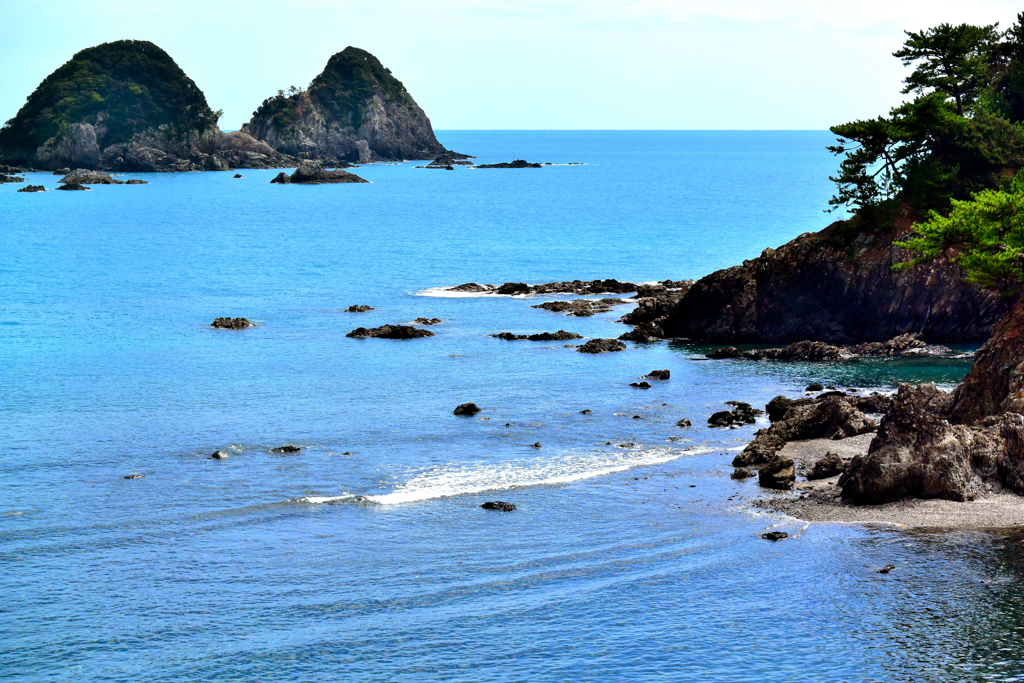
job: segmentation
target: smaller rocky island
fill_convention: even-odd
[[[407,325],[396,325],[386,324],[382,326],[374,328],[368,328],[360,327],[346,334],[346,337],[358,338],[410,339],[436,336],[429,330]]]
[[[273,184],[328,184],[351,183],[367,183],[370,182],[350,172],[339,169],[327,170],[322,161],[307,160],[302,162],[290,176],[284,172],[279,173],[275,178],[269,181]]]
[[[506,332],[490,335],[495,338],[511,341],[523,340],[549,342],[552,341],[565,341],[583,339],[581,335],[563,330],[559,330],[554,333],[546,332],[527,335]]]
[[[521,159],[518,159],[511,162],[506,162],[491,164],[482,164],[474,166],[474,168],[481,169],[512,169],[535,168],[543,168],[543,165],[539,163],[531,163]]]
[[[217,329],[225,329],[238,330],[245,329],[254,325],[252,322],[245,318],[217,317],[210,326]]]

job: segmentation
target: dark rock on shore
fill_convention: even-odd
[[[350,172],[338,169],[332,170],[327,170],[322,161],[305,160],[300,163],[294,172],[290,176],[283,172],[270,181],[273,184],[328,184],[351,183],[367,183],[370,182]]]
[[[468,403],[461,404],[454,409],[453,414],[459,416],[472,416],[480,412],[482,410],[474,403],[470,402]]]
[[[264,142],[278,152],[296,157],[318,159],[327,162],[363,162],[450,157],[454,161],[467,156],[446,149],[437,141],[429,120],[402,83],[369,52],[351,46],[332,56],[322,72],[312,80],[308,89],[288,94],[282,92],[265,100],[242,130]]]
[[[245,329],[253,325],[248,319],[244,318],[218,317],[211,323],[211,327],[219,329],[229,329],[236,330]]]
[[[516,506],[512,503],[501,501],[489,501],[482,504],[480,507],[486,510],[492,510],[505,512],[514,511],[516,510]]]
[[[667,370],[653,370],[649,372],[646,376],[647,378],[659,380],[664,381],[669,380],[671,375],[670,371],[666,369]]]
[[[613,306],[628,304],[626,300],[614,298],[604,298],[596,300],[582,299],[551,301],[531,306],[553,312],[565,313],[570,316],[581,317],[589,317],[597,313],[609,312]]]
[[[414,323],[416,324],[429,326],[434,325],[441,323],[441,319],[437,318],[430,318],[420,317],[415,319]]]
[[[464,284],[448,288],[447,287],[446,291],[473,293],[481,293],[494,291],[496,287],[492,285],[480,285],[476,283],[466,283]]]
[[[42,185],[28,185],[25,187],[20,189],[16,192],[45,192],[45,187]]]
[[[367,305],[350,305],[346,310],[346,312],[356,313],[367,312],[373,310],[375,310],[374,307]]]
[[[787,489],[792,488],[795,482],[795,464],[793,460],[776,454],[763,464],[758,473],[758,482],[761,487],[776,489]]]
[[[581,339],[581,335],[563,330],[559,330],[554,333],[546,332],[528,335],[523,335],[506,332],[495,334],[490,336],[508,341],[526,340],[547,342],[554,341],[565,341]]]
[[[301,451],[301,447],[294,445],[286,445],[270,449],[270,453],[276,453],[274,454],[285,453],[296,453]]]
[[[815,382],[808,385],[805,389],[806,392],[820,392],[824,390],[824,385]]]
[[[542,168],[542,164],[538,163],[531,163],[521,159],[518,159],[511,162],[505,162],[493,164],[483,164],[475,166],[474,168],[484,169],[497,168],[509,169],[534,168]]]
[[[435,336],[433,332],[420,328],[404,325],[396,325],[386,324],[382,326],[374,328],[369,328],[360,327],[347,334],[345,337],[362,338],[408,339],[430,337]]]
[[[725,404],[734,406],[731,411],[720,411],[713,414],[708,421],[709,426],[714,427],[728,427],[739,426],[745,424],[755,424],[757,416],[761,415],[765,412],[754,408],[748,403],[737,401],[727,401]]]
[[[815,463],[811,470],[807,475],[807,480],[816,480],[829,478],[840,475],[843,471],[845,466],[839,455],[830,452]]]
[[[593,339],[578,347],[577,351],[581,353],[594,354],[609,352],[618,352],[626,350],[626,345],[616,340],[608,339],[599,339]]]
[[[754,472],[748,469],[744,468],[737,468],[731,473],[730,478],[734,480],[741,481],[757,476]]]
[[[733,461],[733,466],[739,467],[763,464],[768,461],[790,441],[824,438],[840,439],[874,431],[878,427],[873,419],[867,417],[857,406],[864,405],[875,406],[879,399],[832,396],[792,400],[781,396],[776,398],[766,406],[772,424],[768,428],[759,430],[755,437]]]
[[[690,288],[660,325],[668,336],[715,343],[788,343],[810,338],[836,344],[889,339],[913,331],[926,340],[965,341],[986,339],[1008,305],[997,295],[962,280],[962,270],[945,257],[904,271],[893,271],[892,265],[910,260],[910,254],[892,244],[895,240],[907,238],[916,217],[904,210],[896,219],[892,228],[872,228],[858,219],[837,222],[817,233],[807,233],[776,249],[766,249],[760,257],[704,277]]]

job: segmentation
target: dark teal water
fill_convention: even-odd
[[[16,184],[0,187],[0,677],[13,680],[196,681],[308,680],[499,681],[627,680],[818,681],[1024,680],[1024,538],[980,533],[928,534],[802,523],[749,510],[741,501],[757,484],[731,482],[729,462],[753,430],[709,430],[705,419],[731,398],[762,404],[778,393],[799,394],[809,380],[890,391],[898,381],[957,382],[970,361],[878,361],[835,366],[697,361],[701,349],[676,342],[590,357],[556,344],[496,341],[488,334],[566,329],[591,337],[614,337],[629,328],[615,321],[629,308],[580,320],[530,308],[543,299],[432,296],[438,288],[461,283],[605,278],[640,281],[697,277],[824,226],[833,165],[827,133],[446,132],[441,141],[486,161],[585,162],[536,170],[420,171],[412,163],[359,168],[372,185],[270,186],[271,171],[146,176],[147,186],[96,186],[90,193],[15,194]],[[433,338],[401,342],[345,338],[353,327],[405,322],[421,316],[442,318]],[[247,316],[261,326],[240,332],[211,330],[208,323],[220,315]],[[643,392],[627,385],[655,367],[671,369],[672,379]],[[477,506],[495,498],[516,503],[515,514],[488,513]],[[758,535],[775,525],[797,538],[772,545]],[[476,418],[456,418],[451,409],[468,400],[484,408]],[[286,442],[304,447],[297,455],[268,453]],[[350,304],[373,304],[369,314],[344,313]],[[228,461],[207,459],[216,448],[230,452]],[[899,570],[881,576],[874,569],[890,562]],[[53,176],[29,176],[53,189]]]

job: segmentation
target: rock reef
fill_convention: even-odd
[[[346,337],[359,338],[411,339],[417,338],[432,337],[436,335],[429,330],[406,325],[396,325],[386,324],[382,326],[374,328],[368,328],[360,327],[346,334]]]

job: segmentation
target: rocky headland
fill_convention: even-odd
[[[468,157],[445,149],[437,140],[428,118],[400,81],[369,52],[350,46],[331,57],[323,71],[315,77],[306,90],[286,94],[282,91],[262,102],[242,131],[269,146],[279,153],[302,159],[317,159],[326,163],[363,162],[449,157],[453,162]]]

